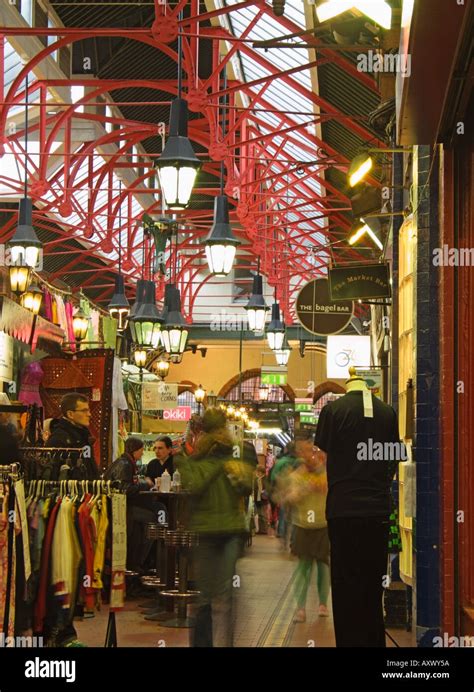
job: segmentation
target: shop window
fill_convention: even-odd
[[[260,397],[261,377],[250,377],[242,381],[242,400],[243,404],[248,404],[258,402],[260,402]],[[269,386],[268,401],[279,403],[286,401],[290,401],[285,391],[280,386]],[[231,388],[225,397],[226,401],[240,401],[240,396],[239,385],[238,383]]]
[[[198,405],[195,399],[193,391],[185,391],[178,395],[178,406],[187,406],[191,407],[192,413],[198,413]]]

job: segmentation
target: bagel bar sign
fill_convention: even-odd
[[[296,300],[296,314],[301,325],[310,333],[323,336],[340,333],[349,325],[353,315],[354,303],[350,300],[341,300],[335,301],[331,300],[329,292],[329,284],[327,279],[316,279],[307,283],[300,291]]]

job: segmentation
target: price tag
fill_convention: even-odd
[[[369,418],[373,418],[373,410],[372,393],[368,390],[363,390],[364,417]]]

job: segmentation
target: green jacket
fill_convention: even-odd
[[[227,431],[217,431],[200,437],[194,454],[186,458],[182,457],[174,460],[181,475],[182,487],[192,493],[189,529],[198,533],[238,533],[246,531],[244,496],[251,493],[254,467],[246,459],[234,458],[234,444]]]

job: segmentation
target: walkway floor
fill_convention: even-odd
[[[313,576],[307,603],[307,622],[299,624],[293,623],[295,608],[292,585],[296,559],[280,549],[280,543],[276,538],[268,536],[255,536],[252,545],[238,564],[237,573],[238,579],[236,605],[236,621],[234,631],[234,646],[241,647],[335,647],[332,617],[324,618],[319,617],[315,581]],[[146,621],[139,606],[143,599],[127,601],[124,610],[116,614],[118,647],[189,647],[190,630],[166,627],[161,623]],[[76,622],[79,639],[89,646],[104,647],[109,609],[105,607],[95,617]],[[388,632],[398,646],[415,646],[413,635],[402,629],[389,629]],[[393,648],[394,644],[387,636],[387,646]]]

